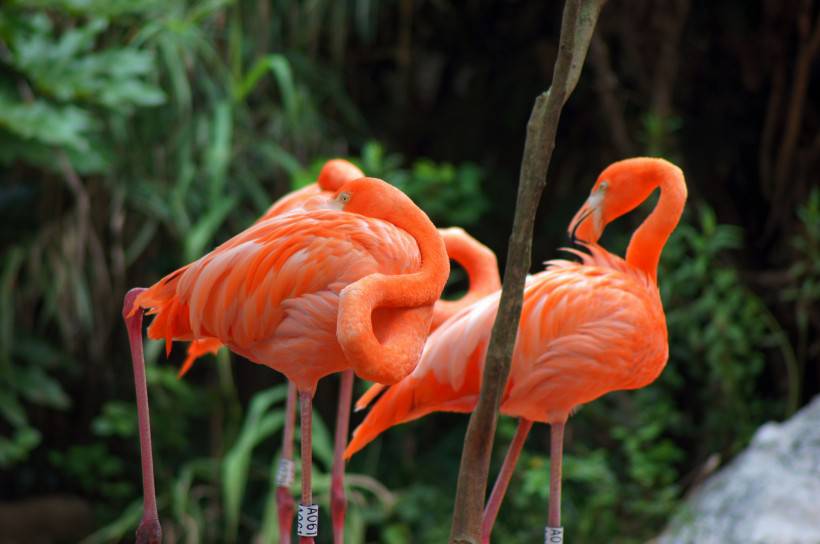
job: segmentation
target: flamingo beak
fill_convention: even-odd
[[[573,241],[577,240],[588,243],[596,243],[602,235],[604,226],[602,209],[603,199],[601,194],[597,193],[590,196],[588,199],[575,215],[571,221],[568,230],[569,235]]]
[[[340,211],[344,208],[344,203],[338,196],[334,196],[327,199],[325,206],[326,208]]]

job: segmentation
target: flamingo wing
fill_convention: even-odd
[[[520,328],[507,390],[501,406],[502,413],[548,423],[563,421],[575,407],[593,400],[610,391],[639,387],[652,381],[664,366],[668,354],[665,321],[657,289],[618,270],[574,263],[553,263],[547,271],[541,273],[526,292]]]
[[[527,285],[509,381],[502,400],[501,413],[544,422],[565,418],[573,408],[613,390],[639,387],[656,378],[667,358],[665,321],[657,292],[619,270],[556,260],[547,270],[530,278]],[[391,426],[418,418],[435,411],[470,412],[477,401],[486,351],[500,296],[496,294],[485,298],[451,318],[429,337],[421,361],[412,374],[386,391],[379,399],[354,434],[346,452],[349,457]]]
[[[420,265],[419,251],[415,240],[407,233],[386,222],[336,210],[314,210],[310,212],[295,210],[290,213],[259,222],[196,261],[169,275],[141,294],[134,304],[148,309],[156,316],[148,331],[150,338],[189,340],[200,338],[214,338],[255,361],[275,366],[271,361],[261,360],[265,347],[276,342],[278,332],[290,337],[323,333],[335,336],[335,321],[339,290],[370,273],[399,274],[416,271]]]

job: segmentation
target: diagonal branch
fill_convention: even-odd
[[[546,175],[555,145],[555,137],[562,108],[577,84],[598,16],[605,0],[566,0],[559,41],[559,48],[550,89],[537,97],[528,123],[513,226],[509,242],[502,293],[486,356],[479,402],[471,417],[465,438],[457,486],[450,542],[454,544],[479,543],[481,519],[498,410],[509,372],[521,311],[525,278],[530,268],[533,227],[537,207],[546,183]]]

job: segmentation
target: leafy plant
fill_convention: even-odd
[[[818,303],[820,299],[820,191],[816,188],[811,192],[807,201],[797,210],[798,221],[798,231],[791,236],[790,245],[792,255],[789,261],[791,263],[786,272],[787,284],[779,293],[782,301],[793,306],[798,335],[796,358],[801,366],[801,375],[805,365],[820,353],[820,342],[815,338],[813,342],[809,333],[820,326],[820,316],[817,311]]]

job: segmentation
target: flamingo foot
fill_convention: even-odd
[[[158,519],[154,518],[143,518],[138,527],[136,534],[136,544],[162,544],[162,533],[161,526]]]

